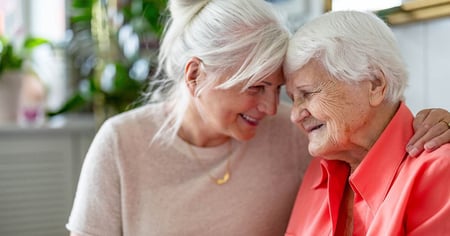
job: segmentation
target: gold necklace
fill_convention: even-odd
[[[227,162],[226,166],[226,170],[223,176],[220,178],[213,176],[208,170],[208,175],[209,177],[215,184],[220,185],[227,183],[231,176],[231,163],[230,158],[231,160],[230,154],[231,156],[232,150],[231,141],[228,142],[229,149]],[[190,144],[188,144],[189,151],[191,152],[191,153],[201,166],[204,170],[208,169],[204,166],[199,157],[198,157]]]

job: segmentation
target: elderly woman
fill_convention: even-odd
[[[315,156],[306,173],[297,197],[286,235],[447,235],[450,231],[450,187],[448,183],[450,176],[450,145],[446,144],[431,152],[424,152],[417,158],[410,158],[404,148],[413,133],[413,116],[403,101],[403,94],[407,81],[407,74],[393,35],[389,27],[374,15],[361,12],[345,11],[325,14],[302,27],[294,36],[288,49],[285,71],[287,78],[287,90],[294,103],[291,112],[291,119],[308,137],[310,154]],[[448,135],[449,120],[442,120],[442,126],[446,126]]]

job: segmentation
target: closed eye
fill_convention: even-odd
[[[247,92],[251,95],[255,95],[259,93],[263,93],[265,90],[265,86],[261,85],[256,85],[258,86],[251,86],[247,88]]]
[[[301,98],[306,99],[310,98],[311,97],[316,94],[321,92],[320,88],[319,90],[313,91],[300,91],[299,94]]]
[[[319,90],[313,91],[297,90],[297,91],[294,95],[292,94],[288,94],[288,95],[291,99],[293,102],[301,104],[302,103],[307,100],[311,99],[314,95],[319,93],[321,92],[320,88]]]

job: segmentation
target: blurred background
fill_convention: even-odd
[[[68,235],[64,226],[70,211],[83,158],[98,127],[109,117],[142,104],[142,94],[156,66],[156,57],[164,20],[167,16],[165,12],[167,0],[0,0],[0,235]],[[449,109],[450,103],[450,44],[450,0],[373,1],[325,0],[269,0],[293,31],[310,19],[330,10],[354,9],[374,11],[391,26],[398,39],[399,44],[410,73],[410,82],[406,94],[406,102],[415,113],[424,108],[437,107]]]

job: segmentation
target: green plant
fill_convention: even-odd
[[[10,70],[18,70],[22,69],[23,62],[29,59],[32,49],[38,46],[45,44],[52,44],[47,40],[42,38],[34,37],[27,37],[24,41],[23,45],[17,49],[14,47],[13,43],[4,37],[0,37],[0,76],[4,72]]]
[[[167,0],[133,0],[123,1],[118,5],[109,5],[108,1],[92,0],[73,0],[70,12],[70,23],[73,33],[73,37],[67,49],[73,70],[71,75],[75,79],[74,84],[75,90],[73,94],[60,109],[49,113],[49,116],[69,112],[82,110],[99,111],[105,114],[105,118],[113,114],[122,112],[132,107],[140,97],[155,64],[156,51],[163,26],[162,18],[167,4]]]

